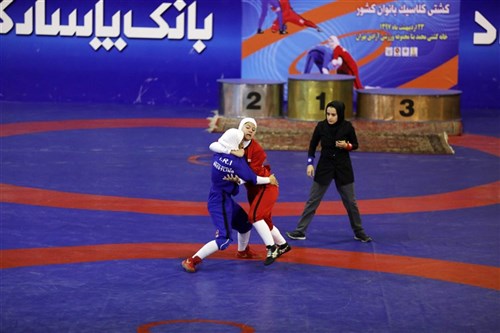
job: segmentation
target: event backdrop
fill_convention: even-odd
[[[257,34],[262,0],[173,0],[166,2],[159,0],[101,0],[77,1],[51,0],[0,0],[0,99],[6,101],[23,101],[175,105],[218,108],[218,78],[246,78],[287,80],[288,75],[302,73],[307,52],[313,46],[325,42],[330,35],[335,35],[356,60],[363,84],[368,86],[437,88],[463,90],[462,107],[498,108],[500,59],[498,32],[500,19],[498,2],[485,0],[419,0],[376,1],[338,0],[281,0],[284,7],[289,6],[286,27],[288,34],[281,34],[272,28],[277,15],[269,8],[262,22],[262,34]],[[477,33],[488,35],[480,44],[473,42]]]
[[[256,33],[261,12],[261,0],[243,0],[243,9],[242,75],[246,78],[263,78],[287,81],[288,74],[299,74],[304,72],[305,61],[308,50],[319,44],[324,44],[332,34],[340,38],[340,43],[354,58],[359,68],[360,78],[363,85],[392,88],[403,87],[422,87],[448,89],[456,86],[458,79],[458,58],[460,1],[373,1],[281,0],[281,4],[288,3],[292,6],[281,11],[289,34],[281,34],[272,27],[273,21],[277,20],[278,11],[269,10],[262,28],[263,34]]]

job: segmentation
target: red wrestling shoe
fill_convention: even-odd
[[[192,273],[196,272],[196,266],[202,262],[202,260],[200,257],[196,256],[195,257],[191,257],[186,259],[183,261],[182,262],[182,266],[185,270],[186,271]]]
[[[244,251],[239,251],[236,253],[236,257],[242,259],[258,259],[262,257],[250,249],[249,245],[248,244]]]

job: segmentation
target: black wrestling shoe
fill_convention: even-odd
[[[286,232],[286,234],[290,239],[299,240],[305,240],[306,238],[305,234],[299,231],[293,231],[291,232]]]
[[[278,247],[277,245],[273,245],[271,246],[266,246],[267,250],[267,256],[264,262],[264,266],[265,264],[266,266],[271,264],[275,261],[278,256]]]
[[[364,233],[359,233],[354,236],[354,239],[360,241],[364,243],[371,242],[372,240],[372,238]]]
[[[279,258],[282,255],[290,251],[291,250],[291,246],[287,243],[285,243],[283,244],[278,246],[278,253],[277,257]]]

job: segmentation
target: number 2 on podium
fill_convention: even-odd
[[[249,92],[247,95],[247,100],[249,100],[249,102],[246,107],[246,109],[251,110],[261,110],[261,105],[259,104],[261,100],[262,97],[260,93],[256,92]]]

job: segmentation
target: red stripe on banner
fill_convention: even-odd
[[[354,12],[360,7],[365,5],[367,1],[347,0],[338,0],[325,5],[324,5],[300,14],[312,20],[317,24],[329,20]],[[295,33],[308,28],[290,25],[288,28],[288,35],[273,34],[268,28],[264,34],[255,35],[242,42],[242,58],[243,59],[264,48],[294,33]],[[370,1],[371,4],[380,4],[389,3],[393,1],[381,0]]]

